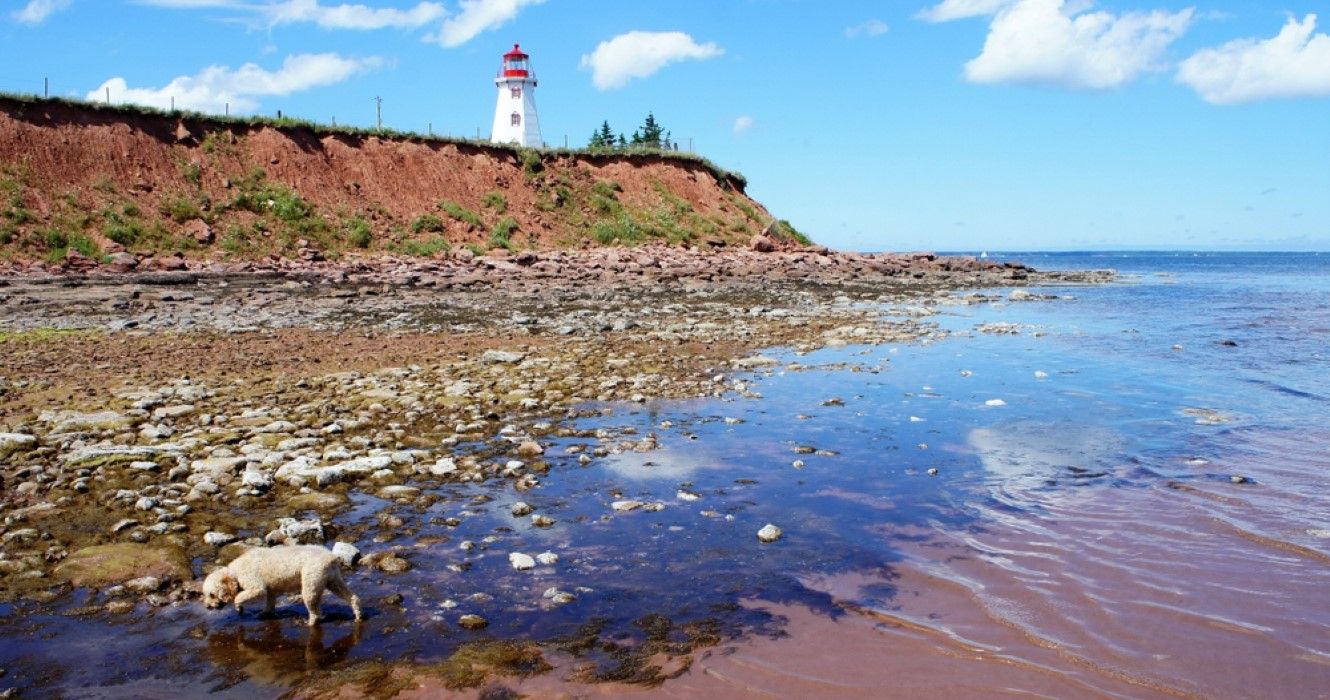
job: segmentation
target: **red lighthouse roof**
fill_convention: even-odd
[[[503,55],[502,74],[505,77],[525,77],[529,75],[528,54],[521,51],[520,45],[515,43],[512,50]]]

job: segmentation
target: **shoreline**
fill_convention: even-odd
[[[522,495],[572,462],[584,466],[612,455],[656,450],[655,434],[576,430],[576,419],[614,415],[614,406],[703,397],[760,398],[742,378],[744,372],[772,367],[775,361],[753,353],[779,346],[803,352],[826,346],[915,342],[944,335],[927,317],[946,305],[1045,299],[1023,290],[1002,295],[973,291],[1002,286],[1103,282],[1108,273],[1061,273],[920,254],[911,258],[820,253],[726,253],[712,271],[688,271],[689,265],[716,255],[647,248],[536,255],[526,265],[509,259],[448,261],[434,266],[337,266],[300,279],[255,277],[256,271],[188,271],[184,277],[41,280],[10,279],[0,289],[0,343],[9,358],[1,369],[0,451],[5,454],[0,601],[63,612],[109,619],[158,606],[194,616],[201,574],[247,547],[283,542],[356,542],[366,555],[360,569],[391,580],[428,546],[393,510],[425,513],[449,503],[451,488],[503,482]],[[367,494],[388,506],[349,525],[337,525]],[[586,446],[571,454],[546,454],[558,438],[578,438]],[[553,279],[541,263],[558,264],[563,275]]]

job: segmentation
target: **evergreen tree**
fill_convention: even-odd
[[[613,147],[616,140],[615,134],[610,127],[607,120],[604,120],[600,128],[599,135],[602,142],[605,147]]]
[[[652,148],[662,148],[662,137],[664,130],[655,119],[653,113],[649,112],[641,129],[640,139],[635,143]]]
[[[621,132],[618,137],[618,147],[621,149],[627,148],[628,142]]]

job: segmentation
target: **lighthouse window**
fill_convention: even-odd
[[[515,111],[511,116],[511,126],[520,126],[521,122],[521,115]]]
[[[511,87],[511,97],[515,99],[520,99],[522,95],[522,87]]]

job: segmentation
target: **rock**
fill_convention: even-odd
[[[764,235],[757,235],[752,238],[750,242],[749,248],[754,251],[761,253],[769,253],[775,251],[775,244],[770,238]]]
[[[556,520],[541,514],[535,514],[531,516],[532,525],[535,527],[545,528],[554,526]]]
[[[426,469],[432,476],[440,477],[455,473],[459,470],[454,460],[450,458],[442,458],[437,461]]]
[[[699,500],[701,498],[700,494],[684,490],[679,490],[676,494],[676,498],[686,502],[691,502]]]
[[[187,581],[192,578],[189,562],[183,551],[175,547],[128,543],[116,543],[83,548],[72,553],[55,569],[55,575],[77,586],[100,587],[152,575],[161,579]]]
[[[157,499],[149,497],[140,497],[135,503],[135,510],[148,511],[157,507],[158,503]]]
[[[459,626],[465,629],[475,631],[483,629],[489,624],[486,619],[478,615],[472,614],[468,614],[460,617],[458,621]]]
[[[0,433],[0,457],[4,457],[14,453],[26,451],[36,446],[37,442],[36,438],[31,435],[16,433]]]
[[[526,357],[525,353],[492,349],[484,352],[479,360],[486,364],[514,364],[520,362]]]
[[[731,363],[735,368],[742,369],[753,369],[763,367],[774,366],[779,364],[776,359],[760,355],[757,356],[735,360]]]
[[[131,427],[135,423],[132,419],[114,411],[107,411],[84,413],[76,411],[47,411],[40,414],[39,420],[51,426],[51,432],[56,433],[108,430],[119,430]]]
[[[534,508],[529,504],[522,501],[514,503],[510,508],[510,511],[513,517],[523,517],[533,512]]]
[[[331,552],[338,557],[347,568],[354,568],[361,558],[361,552],[353,545],[346,542],[339,541],[334,543]]]
[[[205,543],[210,546],[219,547],[229,544],[237,540],[237,536],[232,534],[216,531],[209,531],[204,534],[203,539]]]
[[[773,524],[768,523],[758,531],[757,536],[760,542],[767,543],[771,543],[777,541],[783,536],[783,532],[780,528]]]
[[[1231,483],[1238,484],[1245,484],[1249,482],[1249,480],[1247,477],[1239,475],[1231,475],[1230,478]]]
[[[155,592],[161,588],[164,582],[161,578],[153,576],[145,576],[133,579],[127,581],[123,584],[125,588],[136,593],[145,594]]]
[[[935,467],[927,469],[927,474],[931,476],[935,476],[939,474],[939,469]]]
[[[644,501],[628,499],[630,500],[613,501],[611,506],[614,511],[622,512],[626,512],[638,509],[646,505]]]
[[[407,560],[394,553],[389,553],[374,560],[373,564],[377,569],[386,573],[402,573],[410,570],[411,566]]]
[[[390,500],[400,498],[414,498],[421,493],[421,489],[412,486],[402,485],[390,485],[382,487],[379,491],[377,495],[381,498]]]
[[[288,539],[297,543],[306,544],[322,544],[325,539],[325,535],[321,519],[300,520],[290,517],[277,519],[278,530]]]
[[[559,560],[559,556],[555,553],[548,551],[538,554],[536,559],[540,564],[548,566],[556,564]]]
[[[1005,401],[1001,399],[992,399],[985,401],[985,405],[989,407],[999,407],[1007,405]]]
[[[113,533],[118,533],[130,527],[137,526],[139,522],[138,520],[125,518],[118,521],[113,525],[111,529]]]
[[[518,446],[517,451],[518,455],[529,458],[539,456],[544,454],[544,448],[534,441],[524,441]]]
[[[513,569],[520,571],[528,570],[533,568],[537,565],[535,561],[531,556],[519,552],[509,553],[509,562]]]
[[[241,481],[242,485],[260,492],[265,492],[271,489],[274,484],[273,476],[257,470],[248,470],[244,472]]]
[[[111,272],[117,272],[121,273],[131,271],[138,267],[138,260],[136,256],[127,252],[122,251],[110,255],[107,265]]]

